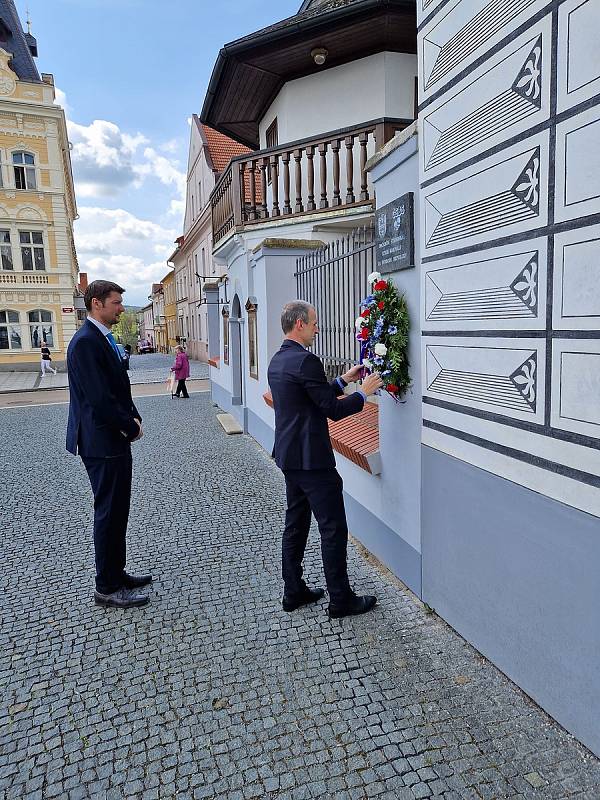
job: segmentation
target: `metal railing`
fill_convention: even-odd
[[[359,313],[359,304],[368,292],[368,276],[375,268],[375,253],[374,232],[372,228],[362,227],[325,247],[298,259],[296,272],[297,296],[315,307],[319,326],[319,333],[312,349],[324,363],[326,373],[331,380],[357,362],[360,354],[360,348],[356,339],[355,320]]]
[[[354,206],[374,204],[374,193],[365,168],[368,158],[394,136],[396,132],[405,128],[412,120],[385,118],[259,151],[233,159],[221,176],[211,194],[213,233],[213,246],[217,246],[231,231],[262,223],[266,220],[297,217],[309,213],[323,213]]]

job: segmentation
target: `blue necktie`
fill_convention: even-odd
[[[111,345],[119,361],[121,361],[121,355],[117,347],[116,342],[112,333],[110,332],[106,334],[106,337]]]

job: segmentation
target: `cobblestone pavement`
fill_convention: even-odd
[[[130,380],[132,384],[166,382],[170,372],[170,368],[174,362],[174,356],[161,354],[133,355],[130,360]],[[191,375],[191,379],[196,379],[207,378],[209,375],[209,368],[207,364],[202,362],[190,360]]]
[[[146,435],[135,448],[134,498],[129,540],[129,568],[156,573],[150,607],[123,612],[95,607],[92,601],[91,493],[81,463],[63,451],[66,405],[0,411],[3,531],[0,540],[0,796],[1,800],[204,798],[239,800],[254,798],[353,800],[413,800],[417,798],[600,798],[600,764],[433,614],[429,614],[399,583],[351,548],[350,567],[356,588],[379,595],[377,610],[362,618],[328,621],[324,602],[288,615],[280,610],[279,544],[283,513],[283,480],[266,454],[248,436],[226,437],[217,422],[208,394],[197,394],[177,404],[164,397],[139,399]],[[317,538],[313,532],[306,570],[313,584],[322,584]]]

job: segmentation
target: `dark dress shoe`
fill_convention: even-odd
[[[105,594],[95,591],[94,595],[95,603],[103,606],[119,608],[129,608],[143,606],[148,604],[149,600],[148,596],[137,591],[125,588],[122,588],[113,593]]]
[[[360,596],[354,595],[351,599],[342,605],[337,605],[330,603],[328,610],[330,618],[339,618],[348,616],[364,614],[373,609],[378,599],[374,596]]]
[[[130,575],[125,572],[123,578],[123,587],[127,589],[136,589],[141,588],[150,584],[153,579],[151,575],[146,575],[138,576]]]
[[[313,590],[307,588],[305,592],[300,595],[292,597],[283,596],[282,605],[283,610],[287,612],[293,611],[305,605],[311,604],[316,602],[324,596],[324,591],[321,587]]]

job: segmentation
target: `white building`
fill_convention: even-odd
[[[207,361],[209,357],[208,340],[208,314],[204,289],[206,283],[211,284],[222,273],[212,258],[212,216],[210,196],[215,184],[228,166],[232,157],[247,154],[250,149],[201,123],[195,113],[192,118],[188,162],[186,204],[183,236],[178,239],[178,247],[171,258],[175,268],[178,335],[185,344],[191,358]]]

